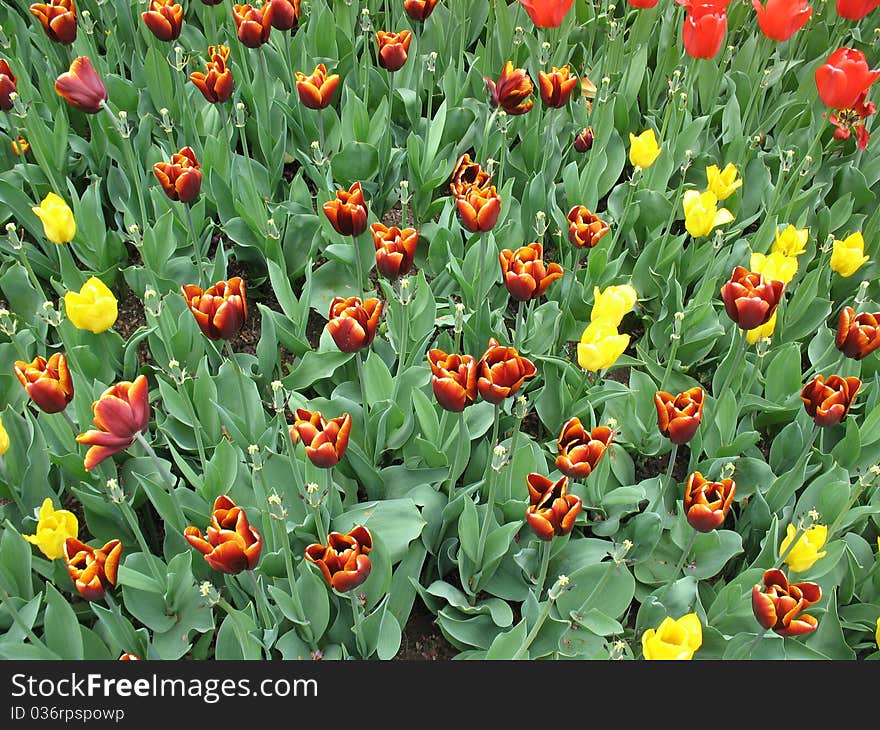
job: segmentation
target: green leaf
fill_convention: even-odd
[[[83,660],[83,642],[79,623],[76,616],[67,599],[62,596],[51,583],[46,583],[46,610],[44,620],[44,638],[48,647],[63,659],[68,660]]]

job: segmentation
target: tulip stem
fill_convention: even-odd
[[[589,371],[586,369],[582,369],[582,376],[577,390],[575,396],[572,400],[572,403],[577,403],[583,394],[589,375]]]
[[[201,249],[201,243],[195,229],[190,206],[185,203],[184,206],[189,234],[191,238],[195,255],[197,268],[204,268],[204,272],[200,274],[199,278],[200,284],[207,280],[210,284],[210,278],[208,273],[209,269],[207,257],[207,250],[203,253]]]
[[[233,630],[243,652],[245,651],[245,647],[252,643],[255,639],[243,631],[239,621],[235,615],[238,612],[224,599],[220,598],[217,602],[217,605],[224,610],[231,619]]]
[[[520,647],[512,657],[513,660],[519,660],[523,658],[539,633],[551,611],[552,607],[556,600],[556,595],[551,591],[539,615],[535,624]]]
[[[798,526],[791,542],[783,553],[781,553],[773,565],[771,569],[778,569],[785,561],[788,556],[797,545],[801,537],[805,534],[806,531],[802,525]]]
[[[11,602],[8,592],[4,589],[0,587],[0,602],[4,605],[11,615],[13,620],[30,640],[33,645],[40,647],[50,654],[52,653],[40,638],[38,638],[33,631],[24,620],[21,615]]]
[[[488,247],[488,232],[480,232],[480,264],[477,294],[479,299],[483,289],[483,282],[485,275],[486,263],[486,259]]]
[[[388,102],[388,116],[387,133],[386,138],[389,157],[389,162],[391,157],[391,153],[393,149],[393,140],[392,127],[393,123],[392,110],[394,86],[394,73],[389,71]]]
[[[538,601],[540,600],[548,570],[552,546],[552,539],[550,540],[542,541],[542,550],[540,567],[535,586],[535,596]]]
[[[658,389],[660,391],[665,391],[665,387],[671,372],[676,357],[680,342],[680,336],[673,339],[666,368]]]
[[[166,577],[163,577],[158,567],[154,561],[154,557],[148,546],[139,526],[136,514],[131,506],[127,501],[123,499],[119,503],[123,516],[128,526],[135,538],[161,591],[164,592],[166,584]]]
[[[698,533],[695,529],[691,535],[689,540],[672,574],[672,581],[676,580],[683,568],[692,549]]]
[[[317,117],[318,115],[318,123],[319,141],[321,156],[326,159],[327,157],[325,150],[325,134],[324,127],[323,110],[318,110]]]
[[[310,620],[306,617],[298,590],[291,554],[289,539],[284,524],[277,525],[281,528],[281,538],[276,533],[276,520],[270,516],[271,528],[277,544],[281,546],[281,550],[285,563],[285,567],[290,589],[290,594],[297,617],[303,622],[303,628],[306,634],[306,640],[309,644],[313,652],[318,649],[312,629]]]
[[[525,301],[519,299],[514,330],[514,346],[517,351],[519,351],[521,347],[523,334],[526,325],[525,318]]]
[[[628,188],[626,195],[624,204],[620,218],[615,223],[614,229],[610,243],[607,250],[610,259],[612,255],[616,244],[619,238],[627,217],[634,193],[638,186],[638,182],[634,183],[630,180],[627,184]],[[639,253],[635,250],[634,254]]]
[[[61,413],[70,426],[72,430],[75,438],[79,433],[79,429],[65,408]]]
[[[670,455],[666,476],[667,481],[674,483],[673,473],[676,462],[677,455],[679,447],[679,443],[674,443],[671,450]]]
[[[733,355],[727,371],[724,376],[724,379],[716,397],[719,398],[724,394],[730,384],[731,378],[734,372],[740,369],[743,360],[745,355],[747,343],[747,329],[740,329],[740,336],[739,341],[734,337],[731,343],[731,353],[736,346],[736,351]]]
[[[360,250],[359,239],[362,237],[358,235],[353,237],[353,249],[355,261],[357,281],[357,287],[359,290],[359,295],[367,291],[367,283],[364,276],[363,267],[360,254]]]
[[[574,262],[571,271],[571,283],[566,293],[563,310],[563,312],[570,312],[570,307],[573,294],[578,283],[577,278],[577,273],[579,269],[583,253],[583,249],[580,247],[575,247]],[[572,313],[572,318],[576,320],[576,319]]]
[[[209,19],[209,23],[211,35],[211,39],[206,39],[209,46],[221,43],[218,37],[216,18],[214,6],[204,5],[203,7],[204,13]]]
[[[242,370],[236,359],[234,351],[229,340],[225,340],[224,342],[228,357],[232,364],[236,372],[236,377],[239,393],[241,400],[241,404],[244,423],[250,433],[251,427],[248,416],[247,400],[244,385],[244,375]]]
[[[119,135],[124,156],[133,180],[135,190],[140,213],[140,223],[141,231],[144,231],[147,224],[146,208],[143,195],[141,170],[135,159],[134,153],[130,138],[128,134],[123,134],[119,124],[119,120],[110,109],[106,102],[102,102],[101,107],[110,117],[113,127]]]
[[[398,388],[398,381],[404,368],[407,351],[409,332],[409,319],[406,304],[401,303],[401,332],[400,341],[398,344],[398,359],[395,378],[395,399]]]
[[[355,636],[357,649],[363,659],[367,658],[361,634],[362,610],[362,605],[356,594],[355,589],[350,589],[349,594],[353,615],[354,624],[352,630]]]
[[[251,585],[258,613],[263,624],[263,628],[267,629],[273,626],[275,623],[268,606],[265,594],[259,583],[253,570],[247,570],[243,572],[248,575],[248,580]]]
[[[19,147],[19,141],[20,133],[12,114],[8,110],[5,113],[9,128],[9,134],[13,143],[19,151],[17,156],[22,160],[22,167],[21,174],[30,189],[35,203],[39,204],[40,200],[36,188],[27,171],[27,162],[24,150]]]
[[[364,362],[363,349],[355,355],[356,368],[361,391],[363,417],[364,421],[364,441],[365,451],[369,456],[372,451],[369,423],[369,402],[367,396],[366,382],[364,372]]]

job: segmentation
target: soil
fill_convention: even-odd
[[[665,474],[668,468],[669,458],[668,454],[635,459],[635,477],[636,483],[661,474]],[[676,456],[675,465],[673,469],[673,478],[679,482],[684,482],[688,477],[689,449],[685,446],[680,446]]]
[[[450,660],[459,653],[457,649],[449,644],[436,624],[434,616],[425,606],[421,600],[416,599],[403,633],[400,649],[393,660],[419,660],[423,661]]]

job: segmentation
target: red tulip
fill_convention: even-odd
[[[726,3],[718,0],[714,2],[710,1],[706,2],[690,2],[687,6],[688,11],[684,21],[682,33],[683,42],[686,53],[692,57],[705,59],[712,58],[718,53],[724,39],[727,27]]]
[[[803,27],[812,15],[812,7],[807,5],[807,0],[766,0],[766,5],[762,6],[760,0],[752,0],[752,4],[756,12],[759,28],[766,37],[781,42],[789,39],[792,35]]]
[[[543,245],[537,242],[519,248],[515,251],[508,249],[503,249],[499,255],[499,261],[505,285],[513,298],[519,301],[528,301],[543,296],[550,284],[563,276],[563,270],[560,264],[553,262],[546,266],[543,257]]]
[[[834,109],[848,109],[856,106],[863,93],[880,77],[880,70],[871,70],[867,63],[865,56],[860,50],[843,47],[834,51],[822,65],[816,69],[815,78],[819,95],[825,105]]]
[[[357,526],[348,533],[331,532],[328,536],[327,545],[315,543],[308,546],[305,550],[305,559],[318,566],[328,584],[338,592],[343,593],[350,591],[362,584],[369,576],[371,569],[369,554],[373,546],[372,536],[365,526]]]
[[[412,21],[425,21],[432,13],[439,0],[404,0],[404,9]]]
[[[854,399],[862,384],[861,380],[856,377],[842,377],[838,375],[830,375],[826,381],[823,375],[818,374],[802,388],[801,397],[806,411],[814,420],[817,426],[826,427],[836,425],[846,417]]]
[[[469,153],[464,153],[458,158],[451,178],[450,187],[450,191],[452,195],[457,197],[466,194],[471,186],[479,188],[483,188],[489,185],[491,181],[491,175],[482,168],[479,163],[471,161]]]
[[[313,109],[324,109],[331,103],[333,96],[340,81],[340,76],[336,74],[327,75],[326,65],[318,64],[310,76],[300,72],[295,72],[296,88],[300,99],[304,106]]]
[[[484,77],[492,106],[501,108],[509,115],[520,115],[528,112],[533,106],[534,102],[531,96],[534,88],[531,80],[526,70],[521,68],[515,68],[509,59],[505,64],[497,82]]]
[[[584,205],[577,205],[572,207],[567,216],[569,223],[568,237],[571,244],[578,248],[593,248],[603,236],[610,231],[609,225],[592,213]]]
[[[855,105],[849,109],[842,109],[830,115],[829,119],[837,128],[834,133],[834,139],[845,140],[850,138],[852,131],[856,133],[856,145],[858,150],[863,150],[867,148],[870,138],[865,121],[868,117],[876,113],[875,103],[866,101],[867,91],[862,91]]]
[[[694,436],[702,418],[705,398],[703,389],[697,386],[675,396],[662,390],[655,393],[654,399],[658,420],[658,428],[661,434],[675,444],[681,444],[689,442]]]
[[[241,277],[233,277],[228,280],[220,280],[204,291],[197,285],[185,285],[181,287],[181,292],[189,308],[206,337],[212,340],[222,339],[227,340],[232,339],[242,327],[247,315],[246,285]]]
[[[47,360],[42,357],[37,357],[32,362],[14,361],[14,373],[35,405],[47,413],[56,413],[64,410],[74,397],[74,390],[65,355],[61,353],[55,353]]]
[[[836,5],[837,14],[841,17],[851,20],[861,20],[878,7],[880,7],[880,0],[837,0]]]
[[[562,536],[572,532],[576,518],[582,508],[582,498],[567,493],[569,478],[564,476],[554,483],[549,478],[537,473],[530,473],[527,477],[527,485],[529,493],[530,503],[526,511],[526,520],[539,539],[550,542],[555,535]]]
[[[537,372],[535,365],[528,359],[520,355],[514,347],[502,346],[492,337],[486,351],[477,365],[477,389],[484,400],[494,404],[498,404],[508,397],[515,395],[526,380],[535,376]]]
[[[735,482],[729,478],[723,479],[719,482],[706,480],[699,471],[690,474],[687,481],[683,501],[683,506],[687,520],[691,527],[699,532],[706,533],[718,528],[723,524],[733,500],[736,490]]]
[[[441,407],[448,411],[455,412],[460,412],[476,401],[477,391],[477,364],[474,358],[469,355],[448,354],[438,349],[433,349],[428,352],[428,359],[432,374],[432,386],[435,397]]]
[[[389,228],[381,223],[375,222],[370,227],[376,252],[376,267],[379,273],[392,281],[407,274],[411,269],[418,241],[418,230],[411,228],[400,229],[396,225]]]
[[[70,536],[64,544],[65,562],[69,574],[81,596],[89,601],[102,600],[106,589],[116,585],[119,562],[122,550],[122,542],[117,539],[110,540],[102,548],[93,548]]]
[[[108,98],[106,87],[88,57],[80,56],[72,61],[68,71],[58,76],[55,83],[56,92],[61,96],[72,106],[86,113],[99,113]]]
[[[206,72],[194,72],[190,74],[190,78],[209,103],[222,103],[230,98],[234,90],[234,85],[232,71],[226,64],[230,51],[229,47],[222,45],[211,45],[208,50],[208,56],[210,60],[206,63]]]
[[[784,572],[778,569],[771,569],[764,572],[762,583],[754,586],[752,592],[752,602],[753,612],[760,625],[766,629],[771,629],[781,636],[796,636],[810,633],[818,627],[817,618],[800,612],[821,600],[822,595],[821,586],[812,582],[790,584]]]
[[[264,6],[263,11],[268,23],[277,30],[282,31],[286,31],[294,29],[298,26],[298,22],[300,13],[300,0],[269,0]]]
[[[328,317],[329,321],[326,326],[338,348],[343,352],[356,352],[369,346],[375,338],[379,322],[383,309],[383,302],[375,298],[369,298],[363,301],[358,297],[351,297],[347,298],[335,297],[332,301]]]
[[[390,72],[397,71],[403,66],[407,59],[408,52],[412,37],[412,32],[408,30],[393,32],[377,31],[376,36],[378,51],[378,64]]]
[[[333,227],[342,236],[360,236],[367,228],[367,209],[360,182],[356,182],[347,190],[337,190],[335,199],[325,202],[322,207],[323,211]]]
[[[159,162],[154,164],[153,169],[155,175],[169,199],[185,203],[189,203],[196,198],[200,190],[202,176],[199,163],[192,148],[187,146],[171,156],[170,162]]]
[[[502,201],[494,185],[481,188],[474,184],[465,188],[456,198],[457,208],[465,228],[471,232],[486,232],[492,229],[496,223],[500,214]]]
[[[571,75],[570,65],[566,65],[561,68],[552,67],[550,74],[539,70],[539,86],[541,99],[546,106],[552,108],[561,108],[566,105],[578,81],[576,76]]]
[[[520,0],[521,4],[526,10],[528,14],[535,26],[545,28],[555,28],[560,26],[565,16],[568,12],[573,4],[574,0]]]
[[[142,13],[142,18],[145,24],[157,39],[164,42],[175,40],[180,36],[184,12],[182,5],[173,0],[150,0],[148,10]]]
[[[29,10],[40,22],[48,37],[54,42],[65,45],[73,43],[76,38],[77,30],[76,10],[74,0],[50,0],[45,3],[35,3],[30,6]]]
[[[184,529],[184,536],[190,545],[202,553],[206,562],[214,569],[225,574],[237,574],[245,570],[253,570],[256,566],[262,549],[263,541],[260,532],[250,525],[244,509],[236,505],[228,496],[220,495],[214,503],[209,524],[204,535],[197,527],[189,526]]]
[[[5,111],[10,111],[13,107],[12,99],[10,98],[12,93],[17,91],[17,78],[13,73],[8,63],[5,59],[0,59],[0,110]]]
[[[641,9],[646,9],[655,7],[658,4],[659,0],[628,0],[629,4],[633,7]]]
[[[729,281],[722,286],[721,295],[727,314],[740,329],[747,330],[756,328],[768,322],[778,307],[786,284],[779,280],[765,280],[763,275],[749,270],[741,266],[736,266]]]
[[[839,316],[835,339],[835,346],[848,357],[858,361],[880,347],[880,312],[856,314],[852,307],[846,306]]]
[[[319,411],[311,412],[305,409],[297,409],[295,422],[289,431],[291,439],[294,443],[300,440],[304,443],[307,456],[314,465],[320,468],[332,468],[342,459],[347,448],[352,424],[352,420],[349,414],[326,420]]]
[[[256,49],[268,41],[271,29],[271,16],[265,12],[267,8],[257,9],[248,4],[235,4],[231,8],[239,40],[247,47]]]
[[[576,151],[580,153],[586,153],[592,148],[594,140],[594,132],[592,126],[588,126],[579,132],[574,139],[573,146]]]
[[[584,428],[579,418],[573,417],[563,425],[557,440],[558,455],[555,461],[556,467],[564,474],[573,479],[586,479],[593,471],[613,440],[613,433],[610,428],[603,426],[596,427],[589,431]]]

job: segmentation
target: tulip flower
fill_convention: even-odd
[[[642,636],[642,651],[644,660],[692,660],[694,654],[702,644],[702,626],[696,613],[691,613],[674,620],[667,615],[656,629],[647,629]]]
[[[834,138],[838,140],[848,140],[854,130],[856,135],[856,145],[858,150],[865,150],[870,140],[870,134],[865,123],[868,117],[876,113],[876,104],[866,101],[867,91],[863,91],[852,108],[848,109],[842,109],[830,115],[829,119],[837,128],[834,133]]]
[[[577,77],[571,74],[571,69],[568,64],[560,68],[552,67],[550,74],[539,70],[539,86],[541,99],[546,106],[552,108],[561,108],[565,106],[578,82]]]
[[[324,109],[331,103],[333,96],[340,81],[340,76],[336,74],[328,75],[325,64],[321,63],[316,66],[312,74],[308,76],[302,72],[295,72],[296,88],[300,99],[304,106],[311,109]]]
[[[432,13],[439,0],[404,0],[403,4],[404,9],[411,20],[416,21],[425,21]]]
[[[147,378],[140,374],[133,382],[122,381],[105,390],[97,401],[92,402],[93,419],[98,430],[93,429],[76,436],[76,442],[90,446],[84,460],[84,468],[89,472],[107,458],[130,447],[140,434],[146,433],[149,424],[150,410]]]
[[[211,45],[208,50],[208,56],[210,60],[206,62],[206,72],[194,72],[190,74],[190,79],[201,92],[205,99],[210,103],[223,103],[231,97],[234,90],[234,81],[232,71],[226,64],[230,51],[229,47],[222,45]]]
[[[565,16],[573,4],[574,0],[519,0],[525,9],[535,26],[543,28],[555,28],[560,26]]]
[[[118,567],[123,545],[119,539],[110,540],[102,548],[93,548],[71,537],[64,542],[64,556],[68,572],[81,596],[90,601],[100,601],[104,596],[106,589],[116,585]]]
[[[809,229],[798,229],[794,226],[790,224],[780,233],[778,229],[775,233],[775,241],[771,248],[771,252],[777,252],[789,257],[797,257],[805,252],[805,247],[809,237]]]
[[[658,4],[659,0],[628,0],[630,6],[635,7],[641,9],[647,9],[655,7]]]
[[[738,171],[736,167],[733,163],[729,163],[720,171],[718,166],[714,164],[706,168],[707,182],[707,190],[714,194],[717,200],[724,200],[731,196],[735,191],[743,185],[743,179],[738,177]]]
[[[880,312],[870,313],[865,312],[857,314],[852,307],[847,306],[841,312],[839,316],[835,339],[835,346],[846,356],[859,361],[880,347]]]
[[[176,39],[180,36],[184,12],[182,5],[173,0],[150,0],[148,10],[142,13],[142,18],[145,24],[157,39],[164,42],[168,42]]]
[[[746,340],[748,344],[755,344],[760,340],[770,338],[775,330],[777,319],[778,310],[773,313],[769,321],[753,329],[746,330]]]
[[[836,0],[836,9],[837,15],[849,20],[861,20],[878,7],[880,7],[880,0]]]
[[[834,109],[848,109],[854,107],[863,93],[880,77],[880,69],[871,70],[866,60],[864,53],[856,49],[842,47],[830,54],[825,63],[818,67],[815,73],[815,79],[819,96],[825,105]]]
[[[68,318],[78,329],[90,331],[97,334],[106,331],[116,322],[118,314],[117,300],[110,289],[99,279],[92,275],[82,286],[78,292],[69,291],[64,295],[65,311]]]
[[[695,238],[709,235],[715,227],[729,223],[735,219],[729,209],[716,207],[718,200],[715,194],[709,190],[702,193],[695,190],[686,190],[683,197],[683,209],[685,216],[685,226],[689,234]]]
[[[54,42],[64,45],[72,44],[77,37],[77,28],[76,9],[74,0],[50,0],[45,3],[35,3],[30,6],[29,10],[40,22],[47,36]]]
[[[804,572],[810,569],[815,562],[826,555],[826,551],[818,552],[826,544],[828,529],[826,525],[817,524],[803,532],[786,556],[784,562],[789,565],[792,572]],[[784,555],[793,541],[798,529],[792,524],[788,524],[785,537],[779,546],[779,556]]]
[[[376,36],[379,65],[391,72],[397,71],[405,64],[412,38],[412,32],[408,30],[397,32],[376,31]]]
[[[8,450],[11,444],[10,438],[7,431],[4,426],[0,418],[0,456],[3,456]]]
[[[367,226],[367,208],[360,182],[354,182],[347,191],[343,190],[337,190],[334,199],[324,203],[322,207],[323,211],[333,227],[340,235],[357,237],[365,231]]]
[[[31,207],[34,214],[41,220],[46,238],[53,243],[62,244],[70,242],[76,234],[76,224],[72,210],[62,198],[53,192],[49,192],[39,206]]]
[[[204,291],[197,285],[183,285],[181,291],[188,306],[205,336],[212,340],[222,339],[227,340],[232,339],[240,330],[247,316],[246,284],[241,277],[233,277],[228,280],[219,281]]]
[[[583,507],[581,497],[567,493],[569,478],[565,475],[555,482],[538,473],[531,473],[526,477],[530,503],[526,510],[526,520],[538,538],[548,542],[555,536],[564,536],[572,531],[577,516]]]
[[[864,239],[861,232],[856,232],[841,240],[834,240],[830,260],[831,269],[844,277],[852,276],[861,266],[869,260],[868,256],[864,254]]]
[[[375,337],[384,305],[382,301],[375,298],[369,298],[363,301],[358,297],[352,297],[346,298],[336,297],[332,300],[326,326],[338,348],[343,352],[357,352],[369,346]]]
[[[119,657],[118,661],[126,661],[141,660],[141,658],[136,655],[132,653],[124,653]]]
[[[760,0],[752,0],[752,4],[756,12],[758,25],[763,34],[770,39],[780,42],[788,40],[791,36],[805,25],[812,15],[812,8],[807,4],[807,0],[766,0],[766,6],[762,5]]]
[[[493,107],[503,109],[508,115],[520,115],[528,112],[533,107],[534,102],[531,96],[534,89],[533,84],[526,70],[521,68],[514,68],[512,61],[507,60],[497,82],[485,77],[484,78],[490,97],[490,102]]]
[[[756,584],[752,590],[752,608],[756,619],[763,628],[772,630],[779,635],[785,637],[802,635],[814,631],[818,626],[818,620],[812,616],[801,612],[822,599],[822,588],[814,582],[789,583],[785,573],[778,569],[771,569],[764,572],[761,584]]]
[[[467,194],[468,190],[473,186],[480,188],[487,187],[491,181],[491,175],[482,168],[479,163],[472,161],[468,153],[464,153],[458,159],[454,168],[450,184],[450,191],[452,195],[456,197]]]
[[[68,70],[57,77],[55,84],[56,92],[65,99],[68,104],[86,113],[99,113],[108,98],[106,87],[88,57],[80,56],[73,60]]]
[[[483,188],[472,185],[456,198],[457,207],[464,227],[471,232],[486,232],[492,229],[496,223],[501,210],[501,198],[493,184]]]
[[[37,546],[44,555],[51,561],[65,556],[64,549],[65,543],[68,538],[78,538],[78,520],[75,514],[65,509],[55,510],[51,498],[45,498],[40,508],[36,530],[34,535],[21,535],[28,542]]]
[[[447,411],[460,412],[476,401],[477,391],[477,361],[469,355],[448,354],[438,349],[431,349],[428,353],[428,359],[432,374],[432,386],[435,397],[439,405]]]
[[[371,562],[369,556],[373,546],[372,536],[365,526],[357,526],[348,533],[331,532],[328,536],[326,545],[315,543],[305,547],[305,559],[318,566],[329,586],[342,594],[350,591],[362,584],[369,576],[371,569]]]
[[[801,396],[805,410],[813,419],[816,425],[820,427],[834,426],[842,421],[848,413],[857,393],[861,387],[862,381],[856,377],[843,377],[833,374],[826,381],[823,375],[818,374],[802,388]]]
[[[781,300],[785,285],[781,280],[769,280],[760,274],[749,270],[741,266],[736,266],[729,280],[721,288],[721,296],[728,316],[743,330],[753,329],[769,321]]]
[[[46,413],[55,413],[63,411],[72,400],[74,395],[74,388],[67,363],[66,356],[62,353],[53,353],[48,360],[40,355],[29,363],[24,361],[16,360],[14,364],[14,373],[34,404]]]
[[[271,27],[281,31],[285,31],[292,30],[298,27],[298,23],[300,12],[300,0],[268,0],[263,9],[263,13]]]
[[[663,391],[655,392],[654,401],[657,413],[659,432],[674,444],[681,444],[689,442],[693,437],[702,420],[705,398],[705,394],[702,388],[696,386],[674,396],[670,393]]]
[[[154,164],[153,171],[168,198],[174,201],[185,203],[191,202],[198,196],[202,180],[200,165],[191,146],[183,147],[178,153],[172,154],[170,162],[159,162]]]
[[[573,417],[563,425],[557,440],[558,455],[555,461],[556,467],[565,475],[573,479],[586,479],[593,471],[613,440],[613,432],[606,426],[599,426],[589,431],[585,429],[579,418]]]
[[[591,311],[591,322],[600,321],[618,328],[624,316],[633,308],[637,300],[637,293],[631,285],[617,285],[606,287],[603,291],[594,286],[594,301]]]
[[[15,156],[26,156],[30,149],[30,145],[23,136],[19,135],[17,141],[13,141],[11,144],[12,151]]]
[[[209,524],[204,535],[197,527],[189,526],[184,529],[184,536],[191,546],[203,554],[205,560],[213,569],[225,574],[235,575],[245,570],[254,570],[259,559],[263,544],[262,536],[258,530],[250,525],[244,509],[236,505],[228,496],[222,495],[217,497],[214,503]]]
[[[693,58],[706,59],[713,58],[720,49],[727,29],[726,0],[690,0],[687,4],[687,11],[682,30],[682,36],[685,52]]]
[[[271,22],[271,16],[265,12],[268,8],[257,9],[249,4],[233,4],[232,13],[237,30],[238,39],[248,48],[258,48],[268,41],[272,27]]]
[[[696,471],[690,474],[687,480],[683,501],[683,507],[689,525],[698,532],[707,533],[721,527],[727,515],[733,500],[736,490],[735,482],[730,478],[726,478],[719,481],[707,481],[700,472]]]
[[[13,108],[13,103],[11,98],[11,94],[17,91],[17,78],[11,69],[8,63],[5,59],[0,59],[0,110],[7,112]]]
[[[571,244],[577,248],[593,248],[603,236],[609,232],[610,226],[599,218],[582,205],[574,205],[566,216],[569,223],[568,237]]]
[[[499,404],[506,398],[515,395],[526,380],[535,376],[537,372],[535,365],[528,359],[520,355],[515,348],[500,345],[494,338],[490,338],[487,349],[477,364],[477,388],[482,398],[490,403]]]
[[[351,416],[347,413],[342,416],[326,420],[319,411],[312,412],[301,408],[296,410],[296,419],[294,425],[288,431],[293,442],[300,440],[304,443],[307,456],[316,467],[328,469],[336,465],[344,455],[348,444],[352,422]]]
[[[593,372],[606,369],[615,363],[627,348],[630,341],[630,335],[618,333],[617,327],[603,320],[594,320],[584,330],[577,346],[578,363],[583,369]]]
[[[411,228],[400,229],[396,226],[388,227],[381,223],[377,222],[372,224],[370,228],[376,252],[376,266],[379,273],[392,281],[407,274],[411,270],[418,241],[418,230]]]
[[[588,126],[576,135],[573,146],[576,151],[580,153],[586,153],[592,148],[594,140],[594,132],[592,126]]]
[[[786,255],[777,251],[772,251],[768,255],[753,253],[750,258],[750,268],[752,272],[760,274],[767,280],[780,280],[786,285],[792,281],[798,269],[798,262],[796,257]]]
[[[629,158],[632,165],[644,169],[646,169],[653,165],[660,153],[662,148],[659,145],[654,130],[649,128],[637,136],[632,133],[629,134],[630,143]]]
[[[543,257],[543,246],[539,243],[532,243],[516,250],[504,249],[499,253],[499,261],[504,282],[511,296],[518,301],[528,301],[542,297],[550,284],[563,276],[563,270],[560,264],[553,262],[546,266]]]

